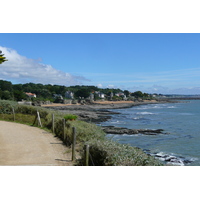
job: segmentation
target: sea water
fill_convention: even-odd
[[[170,155],[174,155],[179,157],[183,157],[193,162],[186,165],[195,165],[200,166],[200,100],[193,100],[189,101],[183,101],[179,103],[152,104],[136,106],[131,108],[113,110],[121,113],[119,114],[112,115],[112,118],[108,121],[101,123],[101,125],[106,126],[112,125],[113,126],[130,128],[139,129],[164,129],[164,132],[168,132],[170,134],[148,135],[144,135],[140,134],[134,135],[114,135],[108,134],[108,137],[112,137],[113,140],[117,140],[118,142],[128,144],[144,149],[153,153],[160,153]]]

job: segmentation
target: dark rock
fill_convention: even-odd
[[[109,134],[126,134],[130,135],[137,134],[154,135],[161,134],[165,134],[167,133],[163,133],[163,129],[130,129],[122,127],[107,126],[103,126],[102,128],[104,132],[108,133]]]
[[[188,164],[189,164],[194,161],[191,158],[190,160],[185,158],[186,157],[181,156],[177,156],[168,154],[164,154],[163,152],[155,153],[150,153],[150,151],[147,152],[147,153],[163,162],[168,164],[171,165],[178,165],[182,166]]]

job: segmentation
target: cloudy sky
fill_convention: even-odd
[[[7,57],[8,61],[0,65],[0,79],[12,81],[14,83],[25,83],[30,82],[48,84],[56,84],[69,86],[78,84],[83,85],[94,85],[100,87],[111,87],[125,89],[132,91],[140,90],[144,92],[152,93],[175,94],[200,94],[200,34],[185,34],[181,33],[177,34],[173,33],[169,34],[159,33],[146,33],[142,34],[138,33],[98,33],[81,33],[77,34],[69,33],[40,33],[22,33],[9,33],[0,33],[0,49],[3,53]]]

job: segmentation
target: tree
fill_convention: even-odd
[[[1,98],[5,100],[12,100],[12,94],[7,90],[6,90],[2,92],[2,97]]]
[[[77,90],[75,93],[75,95],[78,99],[78,97],[82,97],[86,98],[89,97],[90,93],[91,92],[87,90],[89,89],[79,89],[81,90]]]
[[[9,81],[0,80],[0,88],[2,91],[9,90],[7,91],[12,92],[13,90],[12,85],[13,84]]]
[[[124,94],[126,95],[127,98],[130,94],[130,92],[128,90],[124,90]]]
[[[1,64],[6,61],[7,61],[6,57],[4,57],[4,53],[3,55],[1,49],[0,51],[0,64]]]
[[[143,93],[141,91],[137,91],[131,94],[131,96],[133,96],[137,98],[142,98],[143,97]]]
[[[19,90],[15,90],[13,91],[14,95],[14,99],[17,101],[21,101],[23,99],[27,99],[27,95],[22,91]]]

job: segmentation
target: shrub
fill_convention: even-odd
[[[88,142],[86,143],[90,146],[89,150],[90,154],[89,165],[102,166],[158,166],[163,165],[153,157],[146,154],[140,149],[136,147],[133,147],[129,145],[121,144],[117,142],[112,141],[109,139],[105,139],[104,141],[100,141],[95,139]],[[81,154],[81,159],[79,160],[78,165],[83,165],[84,163],[85,153],[83,150]]]
[[[69,146],[72,144],[72,127],[75,127],[76,129],[76,143],[79,144],[80,147],[83,148],[84,142],[90,141],[91,140],[95,138],[99,140],[100,141],[104,139],[105,137],[105,132],[102,131],[100,127],[96,126],[95,124],[91,124],[83,121],[67,121],[65,125],[65,129],[66,139],[65,143]],[[58,119],[58,117],[55,122],[55,133],[58,137],[63,138],[63,122],[62,118]]]
[[[0,100],[0,113],[7,114],[13,113],[12,112],[12,108],[16,108],[18,104],[16,103],[18,102],[4,100]]]
[[[64,116],[64,119],[67,120],[72,120],[70,121],[75,120],[79,117],[78,116],[70,114],[68,114]]]

